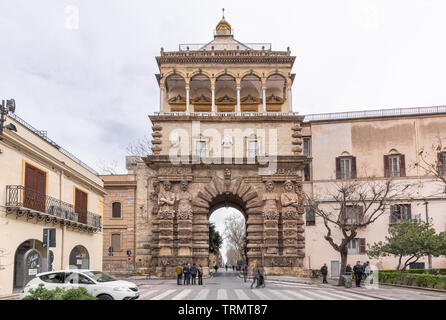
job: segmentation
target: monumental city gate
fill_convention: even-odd
[[[160,86],[160,111],[149,117],[152,123],[152,154],[144,158],[148,195],[147,206],[149,218],[137,224],[137,228],[147,228],[150,232],[140,231],[137,241],[150,258],[146,261],[158,275],[165,266],[167,274],[173,274],[175,266],[184,262],[195,263],[207,268],[209,261],[209,218],[213,211],[224,206],[232,206],[245,215],[248,263],[263,264],[268,274],[295,274],[302,270],[305,249],[302,186],[302,171],[311,160],[302,154],[301,116],[292,111],[291,88],[294,77],[291,71],[295,58],[288,51],[273,51],[270,44],[244,44],[234,40],[231,25],[223,18],[216,28],[213,42],[202,45],[180,45],[179,51],[166,52],[162,49],[157,61],[160,69],[157,79]]]

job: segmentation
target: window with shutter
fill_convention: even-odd
[[[359,239],[355,239],[357,238],[353,239],[348,243],[348,254],[359,254],[359,249],[360,251],[359,244]]]
[[[365,254],[366,252],[366,239],[364,238],[360,238],[359,241],[359,254]]]
[[[438,170],[441,175],[446,176],[446,152],[442,152],[438,153]]]
[[[384,176],[386,177],[390,177],[389,161],[389,157],[388,155],[384,155]]]
[[[116,202],[112,203],[112,218],[121,218],[121,203],[119,202]]]
[[[30,209],[33,209],[41,212],[45,212],[46,206],[46,173],[26,163],[25,168],[25,179],[24,206]]]
[[[86,193],[76,188],[75,191],[75,211],[78,215],[78,222],[82,223],[87,224],[87,214],[88,196]]]
[[[411,220],[411,205],[409,204],[397,204],[399,205],[394,205],[390,206],[390,213],[391,211],[390,220],[390,224],[394,224],[399,222],[402,221],[407,221]]]
[[[401,176],[400,167],[400,155],[391,155],[393,156],[388,156],[389,162],[390,173],[390,177],[399,177]]]
[[[341,175],[341,179],[350,179],[351,177],[351,158],[349,157],[343,157],[341,158],[340,159],[340,165]]]
[[[341,160],[339,156],[338,158],[337,156],[335,165],[336,169],[336,179],[341,179]]]
[[[306,208],[306,224],[307,226],[311,226],[315,225],[315,214],[314,210],[310,209],[311,208]]]

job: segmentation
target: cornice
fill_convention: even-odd
[[[227,54],[227,55],[202,56],[200,55],[177,55],[161,56],[155,57],[159,67],[163,64],[171,63],[180,64],[248,64],[252,63],[253,64],[257,63],[266,64],[290,64],[292,68],[296,58],[295,56],[277,55],[236,55],[232,55]]]
[[[56,168],[60,171],[62,171],[66,174],[69,174],[76,179],[82,181],[80,182],[96,190],[99,194],[104,195],[107,193],[104,187],[98,184],[81,173],[67,165],[60,160],[50,155],[43,150],[32,144],[28,141],[17,134],[13,134],[5,131],[3,137],[5,138],[2,142],[11,146],[20,149],[16,152],[22,153],[20,152],[27,153],[33,157]]]
[[[276,113],[278,114],[258,113],[253,114],[248,112],[245,114],[241,113],[237,114],[225,113],[214,113],[216,114],[208,113],[169,113],[150,115],[148,116],[152,123],[164,121],[192,121],[215,122],[257,122],[261,121],[265,122],[276,121],[283,121],[302,122],[305,117],[294,113]]]

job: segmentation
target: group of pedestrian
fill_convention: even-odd
[[[225,264],[225,268],[226,272],[228,271],[228,266],[229,265]],[[232,264],[232,269],[234,272],[236,268],[234,264],[233,266]],[[230,269],[231,267],[231,266],[229,266]]]
[[[198,276],[198,285],[202,285],[203,283],[202,278],[203,274],[203,270],[201,265],[197,266],[194,262],[192,266],[187,263],[182,264],[184,265],[179,265],[176,267],[177,281],[177,285],[182,285],[182,281],[184,286],[185,285],[196,285],[196,279]]]
[[[368,261],[363,264],[362,265],[360,261],[357,261],[356,265],[352,268],[350,264],[347,264],[345,271],[345,276],[350,276],[350,278],[353,272],[353,274],[355,279],[355,283],[356,287],[361,287],[361,282],[363,278],[363,276],[366,283],[369,281],[370,271],[370,265],[369,261]],[[328,283],[327,280],[328,269],[326,264],[324,264],[321,268],[320,270],[323,277],[323,283]]]

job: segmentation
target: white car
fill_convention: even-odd
[[[68,290],[68,289],[78,287],[83,287],[87,289],[89,293],[101,300],[133,300],[139,298],[139,292],[137,287],[134,283],[116,279],[106,274],[99,271],[89,270],[74,269],[72,270],[64,270],[41,273],[37,274],[35,278],[29,281],[23,290],[20,297],[22,300],[28,293],[29,289],[34,289],[38,288],[39,284],[43,284],[45,288],[51,290],[57,287]]]

